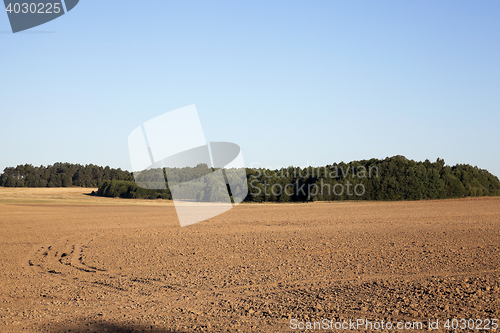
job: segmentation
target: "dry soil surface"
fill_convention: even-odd
[[[402,202],[359,202],[292,204],[242,204],[230,211],[207,221],[181,228],[172,203],[168,201],[127,200],[90,197],[88,189],[0,189],[0,332],[199,332],[294,332],[305,325],[323,320],[331,325],[362,319],[376,323],[423,323],[423,328],[413,331],[427,331],[428,320],[439,320],[439,331],[443,330],[447,319],[474,319],[475,328],[483,327],[492,319],[500,319],[500,198]],[[370,330],[370,326],[348,327],[352,331]]]

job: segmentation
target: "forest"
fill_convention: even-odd
[[[269,201],[320,201],[343,200],[411,200],[456,198],[472,196],[500,196],[500,182],[498,178],[485,170],[465,164],[460,164],[453,166],[447,166],[443,159],[437,159],[435,163],[428,160],[421,162],[410,160],[402,156],[393,156],[382,160],[374,159],[335,164],[322,167],[311,167],[303,169],[291,167],[278,170],[254,169],[247,170],[249,189],[247,200],[256,202]]]
[[[320,167],[290,167],[273,170],[261,168],[246,168],[248,191],[245,202],[297,202],[347,200],[412,200],[453,198],[500,195],[500,180],[486,170],[466,164],[446,165],[444,160],[438,158],[435,162],[425,161],[414,161],[399,155],[385,158],[336,163]],[[6,187],[59,187],[78,186],[99,188],[94,194],[101,196],[127,198],[172,199],[168,184],[164,181],[165,170],[159,169],[141,173],[141,184],[155,184],[149,188],[137,186],[132,173],[118,169],[114,169],[92,165],[83,165],[64,163],[57,163],[48,167],[24,165],[13,168],[6,168],[0,178],[0,185]],[[197,179],[207,174],[207,165],[190,168],[175,169],[176,176],[183,181]],[[205,193],[200,197],[210,197],[210,193]],[[205,191],[211,191],[208,185]]]
[[[65,163],[56,163],[52,165],[35,167],[29,164],[21,165],[14,167],[6,167],[0,177],[0,185],[4,187],[70,187],[74,186],[81,187],[88,187],[97,188],[103,181],[110,180],[134,180],[133,176],[130,172],[119,169],[113,169],[108,166],[104,167],[93,165],[94,164],[85,165]]]

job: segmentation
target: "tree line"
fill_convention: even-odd
[[[382,160],[374,159],[335,164],[319,167],[298,168],[292,167],[277,170],[253,169],[248,169],[249,194],[246,201],[263,202],[325,201],[340,200],[411,200],[456,198],[474,196],[500,196],[500,180],[486,170],[466,164],[458,164],[454,166],[445,165],[445,161],[438,158],[434,163],[428,160],[421,162],[410,160],[402,156],[393,156]]]
[[[349,200],[408,200],[437,199],[500,195],[500,180],[486,170],[466,164],[458,164],[454,166],[445,165],[445,161],[438,158],[435,162],[410,160],[402,156],[394,156],[383,159],[375,159],[337,163],[320,167],[309,167],[305,168],[291,167],[272,170],[263,168],[246,168],[248,191],[245,201],[250,202],[295,202]],[[172,199],[167,182],[164,189],[160,190],[140,188],[135,182],[125,181],[106,181],[99,187],[98,195],[128,198],[161,198]],[[206,174],[203,168],[183,168],[176,171],[183,180],[194,179],[201,174]],[[151,182],[157,184],[165,173],[153,170],[142,175],[144,183]],[[211,187],[207,184],[205,191]]]
[[[251,202],[291,202],[353,200],[409,200],[436,199],[500,195],[500,180],[486,170],[466,164],[446,165],[444,160],[438,158],[435,162],[410,160],[402,156],[394,156],[383,159],[375,159],[336,163],[320,167],[290,167],[272,170],[263,168],[246,168],[248,194],[244,201]],[[55,187],[74,186],[99,187],[95,195],[127,198],[172,199],[168,184],[165,180],[165,170],[155,169],[142,172],[136,176],[140,186],[134,181],[134,175],[127,171],[92,165],[81,165],[65,163],[57,163],[52,166],[44,167],[34,167],[30,165],[19,166],[15,168],[6,168],[0,178],[0,185],[8,187]],[[169,175],[174,175],[175,181],[180,183],[196,179],[202,179],[204,175],[215,170],[204,165],[198,167],[169,170]],[[201,197],[210,197],[210,193],[205,192]],[[209,191],[211,186],[206,186],[203,191]]]
[[[74,186],[81,187],[98,187],[103,181],[110,180],[133,180],[133,176],[130,172],[119,169],[110,168],[109,166],[103,167],[91,164],[87,165],[64,163],[56,163],[52,165],[36,167],[30,164],[20,165],[16,167],[6,167],[0,177],[0,185],[4,187],[70,187]]]

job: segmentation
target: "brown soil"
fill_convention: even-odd
[[[0,332],[137,332],[292,332],[291,319],[306,323],[326,319],[337,321],[364,319],[387,322],[439,320],[440,329],[448,318],[472,319],[500,318],[500,197],[491,198],[405,202],[360,202],[262,205],[258,204],[243,204],[220,216],[180,229],[173,205],[167,201],[127,200],[90,197],[88,189],[0,189]]]

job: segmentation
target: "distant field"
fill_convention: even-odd
[[[84,205],[102,205],[100,204],[111,205],[115,204],[124,205],[158,205],[173,204],[172,200],[145,200],[141,199],[133,200],[124,200],[116,198],[109,198],[93,196],[90,195],[92,191],[97,191],[97,188],[83,188],[79,187],[57,188],[26,188],[0,187],[0,203],[33,203],[54,204],[63,205],[67,204]]]
[[[138,200],[95,197],[88,195],[94,188],[0,188],[0,332],[100,332],[105,331],[132,332],[292,332],[289,321],[306,322],[326,318],[338,321],[361,318],[394,322],[439,319],[442,326],[447,318],[500,319],[500,197],[466,199],[398,202],[347,202],[279,204],[242,204],[221,216],[180,229],[172,202],[164,200]]]

